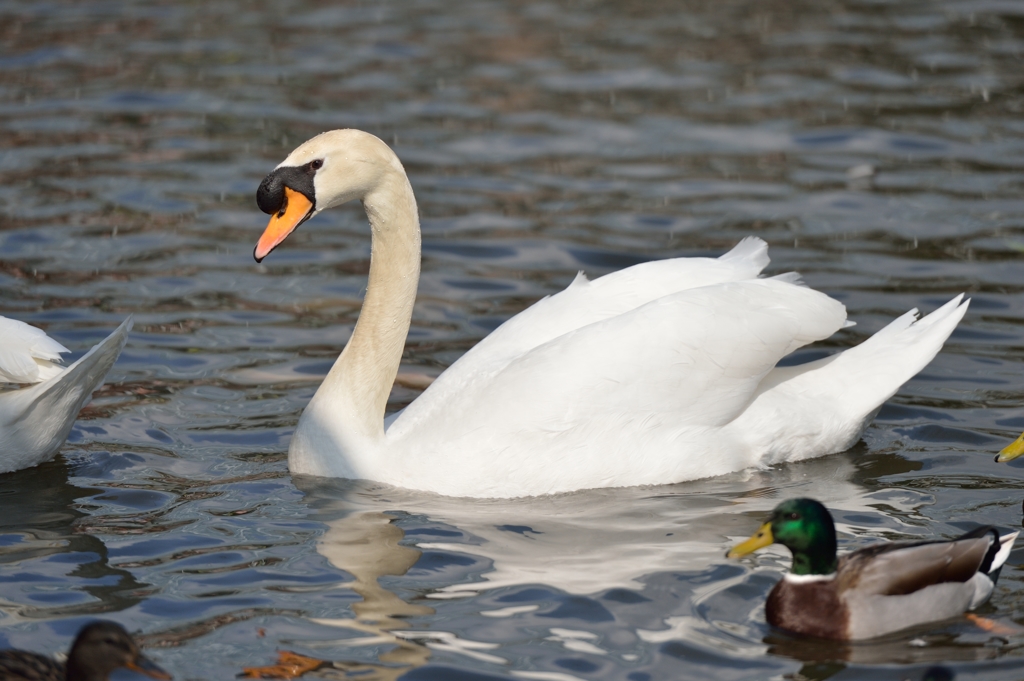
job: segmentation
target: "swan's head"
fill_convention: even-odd
[[[301,224],[321,211],[354,199],[362,199],[379,185],[384,175],[397,169],[404,177],[404,171],[394,153],[377,137],[359,130],[345,129],[322,133],[299,146],[261,182],[256,196],[259,209],[272,216],[268,225],[254,250],[254,257],[259,263]]]

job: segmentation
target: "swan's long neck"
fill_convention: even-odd
[[[315,403],[330,404],[333,411],[340,405],[344,413],[319,416],[340,419],[347,436],[378,441],[384,436],[383,419],[388,398],[398,370],[411,321],[420,271],[420,231],[416,204],[412,189],[403,171],[389,169],[363,200],[371,228],[371,258],[367,288],[361,312],[351,338],[314,397],[307,412],[316,410]]]

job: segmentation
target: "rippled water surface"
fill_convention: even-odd
[[[56,461],[0,479],[0,643],[56,652],[88,618],[107,616],[138,632],[156,658],[179,679],[226,679],[287,649],[332,662],[310,676],[368,679],[919,679],[924,668],[940,660],[965,679],[1024,679],[1024,598],[1024,549],[1013,554],[985,614],[1006,629],[988,632],[961,618],[859,646],[809,642],[774,633],[764,624],[763,599],[789,559],[780,549],[729,562],[724,549],[753,530],[779,499],[800,494],[827,499],[836,510],[844,546],[915,536],[952,536],[974,521],[1020,527],[1024,464],[993,464],[992,455],[1024,425],[1024,4],[1010,0],[623,2],[406,1],[358,4],[300,0],[199,2],[0,1],[0,312],[43,327],[78,356],[131,313],[136,323],[124,353]],[[891,400],[853,451],[819,460],[690,484],[501,502],[452,500],[365,484],[290,477],[284,454],[298,416],[352,330],[368,270],[369,234],[358,206],[333,211],[306,224],[261,266],[250,255],[265,222],[252,200],[260,179],[303,139],[336,127],[361,127],[392,143],[409,171],[424,221],[423,275],[405,360],[406,369],[436,374],[502,321],[585,271],[592,276],[656,257],[719,254],[750,233],[770,242],[773,274],[797,268],[810,284],[844,301],[857,325],[824,344],[825,351],[854,344],[912,306],[928,311],[963,290],[974,299],[968,315],[936,361]],[[394,409],[416,395],[396,387]]]

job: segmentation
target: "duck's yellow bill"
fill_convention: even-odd
[[[1024,432],[1015,441],[1001,450],[995,460],[997,462],[1005,462],[1010,461],[1024,454]]]
[[[771,529],[771,523],[767,522],[750,538],[732,548],[726,555],[727,558],[737,558],[751,553],[759,549],[773,544],[774,540]]]
[[[311,214],[314,205],[306,196],[288,187],[284,187],[285,203],[281,210],[272,216],[264,232],[254,250],[254,258],[258,263],[264,258],[275,248],[300,224]]]

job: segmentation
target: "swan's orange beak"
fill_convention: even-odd
[[[280,210],[271,217],[270,221],[254,250],[255,261],[260,262],[306,219],[310,216],[313,210],[313,204],[306,196],[286,186],[284,192],[285,197],[284,204]]]

